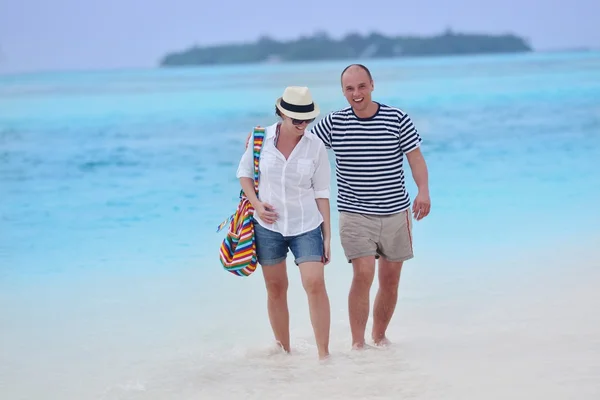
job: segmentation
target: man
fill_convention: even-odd
[[[385,345],[390,343],[386,336],[386,331],[396,306],[400,274],[403,263],[413,257],[412,234],[412,217],[419,221],[430,213],[430,199],[428,185],[428,170],[420,148],[422,140],[409,116],[402,110],[373,101],[371,95],[374,89],[374,83],[370,72],[364,65],[352,64],[341,73],[342,90],[350,106],[330,114],[317,123],[312,130],[335,154],[338,189],[337,204],[340,212],[339,227],[341,242],[346,257],[353,266],[354,274],[348,300],[353,349],[362,349],[365,345],[365,331],[370,309],[370,290],[375,274],[375,263],[378,258],[379,289],[375,299],[373,319],[372,338],[376,345]],[[408,160],[418,191],[410,213],[410,199],[405,186],[403,163],[404,154]]]
[[[369,69],[362,64],[351,64],[341,74],[342,91],[350,106],[329,114],[317,123],[312,130],[335,154],[338,189],[337,204],[340,212],[339,229],[342,246],[346,257],[352,263],[354,275],[348,299],[349,315],[352,337],[352,348],[359,349],[365,348],[365,332],[370,310],[370,289],[374,279],[376,258],[379,265],[378,271],[379,287],[374,306],[372,338],[376,345],[386,345],[390,343],[386,336],[386,331],[394,312],[397,301],[400,273],[404,262],[414,257],[412,241],[412,217],[419,221],[430,213],[430,202],[427,165],[420,149],[422,140],[408,114],[400,109],[373,101],[371,95],[374,89],[374,83]],[[405,187],[403,164],[404,154],[410,165],[413,178],[418,188],[411,214],[409,196]]]

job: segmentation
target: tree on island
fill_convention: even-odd
[[[175,66],[208,65],[267,62],[275,60],[284,62],[297,61],[392,58],[414,56],[449,55],[484,54],[489,53],[510,53],[529,52],[534,51],[526,40],[513,34],[496,35],[455,33],[450,28],[441,34],[426,37],[410,36],[402,36],[390,37],[374,32],[364,36],[356,33],[351,33],[338,40],[333,39],[325,32],[318,32],[311,36],[301,36],[295,40],[280,41],[264,35],[255,42],[206,46],[194,46],[186,50],[169,53],[161,59],[160,65],[166,67]]]

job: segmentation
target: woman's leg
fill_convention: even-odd
[[[318,350],[319,358],[323,359],[329,356],[330,315],[330,305],[324,279],[324,264],[321,262],[303,262],[299,266],[303,286],[307,294],[311,320]]]
[[[289,324],[289,313],[287,299],[288,279],[286,269],[286,263],[285,260],[277,264],[262,267],[263,274],[267,291],[268,300],[267,301],[269,319],[276,340],[283,350],[289,353],[290,349]]]
[[[303,286],[307,294],[311,320],[320,359],[326,358],[329,354],[330,316],[330,304],[326,288],[324,276],[324,260],[322,232],[320,226],[312,231],[290,238],[290,247],[295,257],[295,260],[299,267]]]
[[[264,228],[255,222],[255,233],[258,261],[261,265],[265,282],[267,293],[267,304],[269,320],[276,340],[285,352],[290,352],[289,323],[289,314],[287,300],[288,279],[286,269],[287,243],[282,235]]]

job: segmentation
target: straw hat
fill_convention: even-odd
[[[282,96],[276,100],[276,106],[282,114],[294,119],[303,120],[307,120],[312,119],[319,115],[320,111],[318,106],[314,103],[310,92],[307,87],[289,86],[285,90]]]

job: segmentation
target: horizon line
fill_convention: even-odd
[[[267,64],[263,62],[250,62],[247,63],[212,65],[168,66],[163,66],[151,64],[147,65],[128,65],[109,67],[56,67],[38,68],[9,71],[3,71],[0,66],[0,77],[5,78],[11,76],[23,76],[41,74],[82,73],[90,73],[111,72],[130,70],[148,71],[153,70],[182,70],[187,69],[194,70],[203,69],[226,68],[248,66],[258,66]],[[523,56],[552,53],[591,53],[600,52],[600,47],[573,46],[573,47],[548,48],[544,49],[534,49],[530,52],[520,53],[491,53],[439,55],[430,55],[408,56],[371,58],[365,60],[369,61],[418,60],[424,59],[447,58],[484,57],[513,56]],[[338,62],[347,61],[346,60],[305,60],[285,61],[280,63],[280,65],[290,65],[308,63]]]

